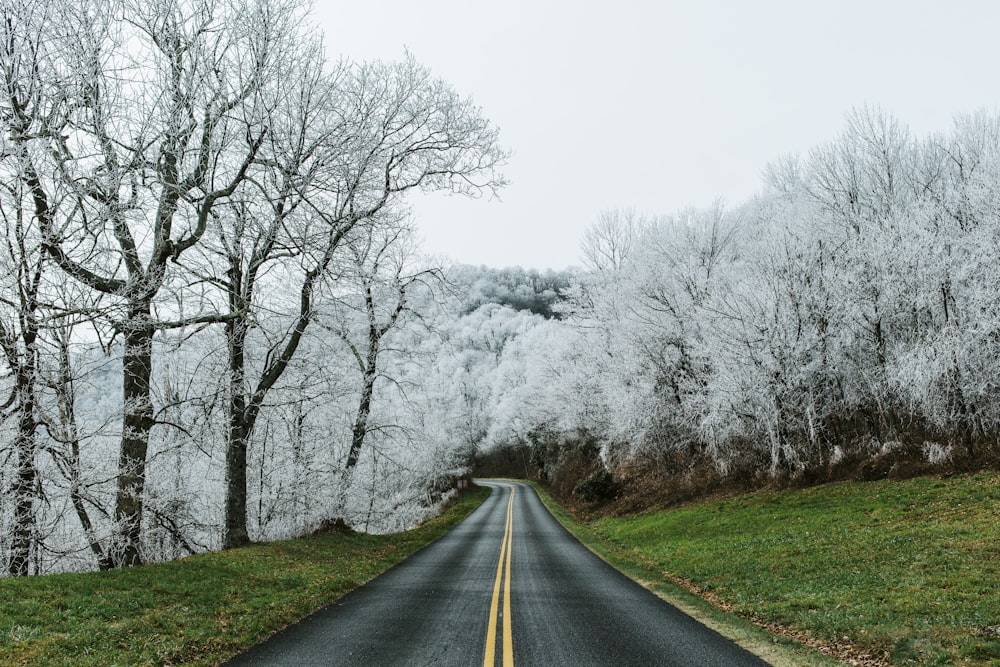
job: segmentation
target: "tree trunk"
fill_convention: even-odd
[[[11,549],[7,572],[13,576],[26,576],[29,572],[31,548],[34,537],[35,518],[34,514],[37,491],[36,433],[38,426],[36,415],[35,395],[38,362],[37,339],[39,324],[36,317],[37,272],[36,279],[22,295],[20,319],[23,354],[18,355],[15,344],[7,351],[15,377],[15,390],[17,406],[18,424],[14,447],[17,464],[17,470],[13,485],[14,509],[13,523],[11,527]]]
[[[123,360],[123,426],[119,462],[119,470],[115,510],[116,530],[112,558],[116,567],[128,567],[142,564],[142,556],[140,547],[147,452],[150,433],[154,422],[150,384],[152,345],[154,330],[151,320],[149,301],[130,304],[128,320],[124,323],[125,345]]]
[[[952,363],[950,375],[952,400],[957,414],[957,429],[961,444],[966,449],[965,456],[971,459],[975,459],[978,453],[976,447],[974,436],[975,432],[975,407],[966,400],[962,385],[963,381],[959,362],[956,351],[952,349]]]
[[[361,398],[352,433],[352,441],[345,467],[346,470],[352,470],[356,465],[359,459],[364,440],[366,436],[374,385],[377,372],[378,340],[370,341],[369,350],[363,384]]]
[[[248,545],[249,541],[247,525],[247,444],[253,426],[248,415],[244,384],[245,370],[245,344],[247,329],[245,321],[241,318],[225,323],[229,360],[229,424],[226,455],[226,482],[225,521],[222,548],[227,549]]]
[[[367,431],[374,385],[377,373],[377,359],[379,351],[379,336],[377,328],[372,326],[370,330],[369,349],[364,370],[361,398],[352,432],[352,440],[341,481],[341,487],[338,495],[336,512],[340,515],[337,519],[346,523],[346,512],[347,500],[355,469],[360,457]]]
[[[30,556],[34,530],[34,510],[37,480],[36,453],[36,431],[38,423],[35,416],[34,394],[35,366],[34,336],[25,335],[26,351],[24,362],[18,367],[16,375],[16,389],[18,396],[18,430],[15,442],[15,452],[17,459],[17,471],[13,487],[13,494],[15,502],[11,539],[11,549],[8,571],[11,576],[26,576],[29,572]]]

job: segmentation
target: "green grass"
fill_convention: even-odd
[[[186,665],[214,665],[330,602],[392,566],[449,530],[484,500],[489,489],[473,489],[440,516],[411,531],[390,535],[324,535],[190,557],[179,561],[105,573],[68,574],[0,580],[0,664],[41,666]]]
[[[677,576],[733,608],[740,616],[779,625],[831,645],[841,644],[900,665],[1000,665],[1000,473],[991,472],[951,478],[833,484],[802,490],[762,493],[711,501],[629,518],[600,518],[586,526],[592,544],[601,544],[618,556],[652,570]]]

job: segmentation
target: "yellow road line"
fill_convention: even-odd
[[[511,624],[512,619],[510,601],[511,560],[512,544],[512,528],[513,506],[515,487],[511,486],[507,523],[507,532],[506,569],[504,591],[503,624],[503,667],[513,667],[512,629]]]
[[[494,667],[495,661],[496,630],[500,595],[502,582],[504,595],[503,614],[503,667],[513,667],[513,657],[510,600],[510,575],[513,503],[515,487],[508,486],[510,493],[507,510],[506,521],[492,597],[484,659],[484,667]],[[504,568],[506,562],[506,576],[504,576]]]

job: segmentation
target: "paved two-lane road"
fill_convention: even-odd
[[[381,576],[226,664],[232,666],[398,665],[529,666],[742,666],[767,664],[675,609],[601,561],[572,537],[550,515],[529,485],[511,482],[485,482],[494,489],[488,499],[453,531]]]

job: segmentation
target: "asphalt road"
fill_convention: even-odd
[[[453,531],[379,577],[225,664],[231,666],[276,666],[363,665],[367,667],[435,665],[606,666],[717,666],[767,665],[761,660],[677,610],[601,561],[566,532],[546,510],[530,486],[511,482],[484,482],[494,489],[488,499]]]

